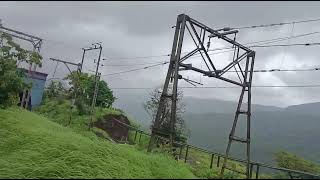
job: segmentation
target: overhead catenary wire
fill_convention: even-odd
[[[320,32],[320,31],[314,31],[316,32],[304,33],[300,34],[293,36],[294,35],[282,37],[270,39],[264,40],[256,41],[245,43],[242,45],[257,44],[257,43],[260,44],[260,43],[267,44],[277,42],[283,41],[291,39],[295,39],[296,38],[308,36],[316,34],[319,34]]]
[[[118,67],[126,66],[124,67],[129,66],[138,66],[150,64],[163,63],[168,61],[157,61],[155,62],[148,62],[144,63],[130,64],[102,64],[103,67],[113,66],[117,66],[115,67],[120,66]]]
[[[108,76],[121,74],[131,72],[142,70],[147,69],[153,67],[161,66],[166,64],[170,62],[164,62],[162,63],[153,65],[142,67],[144,68],[138,68],[125,71],[124,71],[113,73],[102,75],[103,76]]]
[[[309,85],[262,85],[250,86],[253,88],[320,88],[320,84],[313,84]],[[177,88],[186,89],[225,89],[236,88],[240,88],[242,87],[234,86],[208,86],[186,87],[182,86]],[[121,90],[122,89],[127,90],[125,89],[132,90],[140,90],[155,89],[152,87],[116,87],[110,89],[117,89]]]
[[[293,36],[289,36],[276,38],[264,40],[257,41],[245,43],[242,44],[244,45],[254,44],[261,43],[266,44],[270,43],[283,41],[285,40],[297,38],[307,36],[318,34],[320,33],[319,31],[317,31],[313,32],[300,34]],[[152,55],[148,56],[144,56],[126,57],[113,57],[107,59],[109,60],[120,60],[139,59],[153,58],[160,57],[170,57],[170,53],[168,54]],[[210,50],[208,51],[217,51],[221,50],[230,49],[233,47],[225,47],[221,48],[218,48]],[[62,41],[53,40],[47,39],[42,39],[45,40],[50,41],[58,43],[69,44]],[[190,52],[185,52],[182,54],[186,54]],[[272,47],[271,45],[270,47]]]
[[[307,20],[295,21],[287,22],[277,23],[269,24],[255,25],[247,26],[237,27],[233,27],[229,29],[238,29],[238,30],[242,29],[246,29],[261,28],[269,27],[278,26],[286,25],[291,24],[297,24],[302,23],[313,22],[320,21],[320,18],[316,18],[318,19],[311,19]]]
[[[247,46],[250,48],[262,48],[279,47],[283,47],[300,46],[316,46],[320,45],[320,42],[314,42],[312,43],[303,43],[287,44],[279,44],[263,45],[257,45]],[[209,55],[213,55],[220,54],[233,51],[233,48],[231,47],[225,47],[223,48],[218,48],[208,51],[219,51],[221,52],[209,53]],[[195,55],[190,57],[188,58],[193,58],[201,56],[199,55]],[[127,66],[125,65],[117,65],[120,66]],[[221,51],[224,50],[226,51]],[[109,65],[104,65],[107,66]],[[130,66],[129,64],[128,66]]]
[[[255,25],[250,26],[234,27],[230,29],[243,29],[258,28],[276,26],[278,26],[290,24],[296,24],[303,23],[320,21],[320,18],[316,18],[318,19],[313,19],[297,21],[288,22],[276,23],[271,24]],[[128,59],[140,59],[156,57],[163,57],[170,56],[170,54],[164,54],[160,55],[146,56],[130,57],[110,58],[111,59],[123,60]],[[73,44],[62,41],[49,39],[50,38],[42,38],[43,41],[50,41],[56,43],[64,44],[70,46],[76,47]],[[311,35],[320,32],[316,32],[312,33],[308,33],[304,35]],[[249,44],[254,43],[258,43],[259,41],[255,42],[247,43]],[[267,41],[269,40],[262,40],[264,41],[260,41],[260,42]],[[297,36],[291,38],[299,37],[299,34],[298,36]],[[77,47],[77,48],[81,49],[81,47]],[[245,42],[244,45],[246,44]],[[280,41],[280,38],[279,39]]]
[[[310,32],[312,33],[307,33],[294,36],[277,38],[272,39],[268,40],[264,40],[253,42],[247,43],[245,44],[249,44],[264,43],[262,44],[272,43],[276,41],[278,41],[278,42],[283,40],[295,38],[314,34],[320,33],[320,32]],[[292,46],[307,46],[320,45],[320,43],[299,43],[295,44],[282,44],[262,45],[254,45],[248,47],[257,48],[275,47]],[[168,63],[169,62],[162,62],[162,63],[135,69],[108,74],[107,74],[103,76],[108,76],[113,75],[136,71],[149,68],[149,67],[153,67],[161,65]],[[276,69],[268,70],[255,70],[255,72],[265,72],[284,71],[311,71],[318,70],[318,68],[314,68],[316,69],[307,70],[303,69],[304,70],[295,70],[297,69],[289,70],[274,70]],[[159,57],[167,57],[171,55],[169,54],[162,54],[164,55],[150,56],[131,57],[123,58],[119,58],[122,59],[131,59]],[[210,51],[220,51],[215,53],[210,54],[210,55],[214,54],[218,54],[228,52],[232,50],[231,48],[222,48],[218,49],[215,49]],[[121,64],[115,65],[117,64],[113,65],[112,64],[109,66],[131,66],[131,63],[130,65]],[[132,64],[133,65],[145,65],[143,64]],[[219,50],[225,50],[227,51],[222,51]],[[105,65],[108,66],[110,65]]]
[[[279,47],[283,47],[300,46],[316,46],[320,45],[320,42],[313,42],[311,43],[302,43],[286,44],[279,44],[263,45],[258,45],[246,46],[249,48],[262,48]],[[220,48],[216,48],[212,50],[208,50],[211,51],[228,50],[232,51],[232,47],[224,47]]]
[[[132,69],[130,70],[113,73],[107,74],[101,76],[108,76],[121,74],[131,72],[137,71],[150,68],[153,67],[164,65],[170,62],[167,61],[165,62],[161,62],[161,63],[148,66],[147,66],[140,68]],[[295,44],[285,44],[267,45],[260,45],[250,46],[253,47],[267,47],[284,46],[307,46],[320,45],[320,43],[297,43]],[[254,70],[254,72],[263,72],[288,71],[318,71],[319,69],[319,67],[315,67],[317,68],[307,69],[292,69],[284,70],[278,69],[260,70]],[[209,55],[216,54],[226,52],[227,51],[225,51],[220,52],[212,53]],[[229,49],[228,51],[233,51],[233,49]],[[232,71],[227,71],[230,72],[234,72]]]
[[[279,47],[294,46],[315,46],[320,45],[320,43],[319,42],[315,42],[313,43],[303,43],[287,44],[281,44],[265,45],[258,45],[248,46],[252,48],[256,48],[271,47]]]
[[[266,69],[254,70],[253,72],[263,73],[266,72],[291,72],[308,71],[320,71],[320,66],[317,67],[301,69]],[[120,74],[132,72],[137,71],[144,70],[153,67],[155,67],[167,64],[168,62],[164,62],[162,63],[149,66],[147,66],[140,68],[133,69],[125,71],[118,72],[104,75],[101,76],[119,75]],[[237,72],[232,70],[230,71],[227,72]]]
[[[251,42],[243,43],[243,45],[257,44],[266,44],[278,42],[283,41],[290,39],[294,39],[296,38],[308,36],[318,34],[320,34],[320,31],[317,31],[313,32],[300,34],[293,36],[288,36],[276,38],[264,40],[256,41]],[[129,57],[122,57],[116,58],[118,57],[111,57],[107,59],[111,60],[120,60],[137,59],[142,59],[160,57],[168,57],[171,55],[169,54],[162,54],[158,55],[143,56]],[[220,48],[216,48],[208,51],[218,51],[223,50],[232,49],[232,47],[224,47]],[[190,52],[185,52],[182,54],[186,54]],[[251,47],[253,46],[248,46]],[[255,45],[257,46],[259,45]],[[253,47],[255,47],[254,45]],[[271,45],[270,47],[272,47]],[[226,52],[228,52],[227,50]]]

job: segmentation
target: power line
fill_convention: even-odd
[[[293,46],[311,46],[320,45],[319,41],[314,43],[304,43],[286,44],[280,44],[262,45],[257,45],[247,46],[250,48],[261,48],[276,47]],[[220,54],[222,53],[234,51],[232,47],[225,47],[223,48],[218,48],[210,50],[208,51],[216,51],[225,50],[227,51],[223,51],[209,54],[210,55]],[[158,56],[145,56],[142,58],[152,57],[161,57],[164,55],[160,55]],[[129,58],[129,57],[125,59],[137,59],[138,57]],[[190,58],[195,57],[201,56],[199,55],[195,55],[190,57]],[[167,55],[165,55],[165,56],[169,56]],[[320,32],[316,32],[319,33],[320,33]],[[251,43],[253,43],[252,41]],[[141,58],[143,57],[139,57]]]
[[[320,45],[320,43],[318,42],[314,42],[316,43],[304,43],[288,44],[281,44],[265,45],[258,45],[248,46],[252,48],[256,48],[259,47],[257,48],[263,47],[261,48],[266,47],[279,47],[294,46],[313,46]]]
[[[238,27],[230,28],[233,29],[239,29],[237,30],[244,29],[260,28],[268,27],[277,26],[279,26],[291,24],[295,24],[304,23],[311,22],[320,21],[320,18],[316,19],[312,19],[308,20],[296,21],[289,22],[277,23],[270,24],[256,25],[248,26]]]
[[[308,36],[320,33],[320,31],[317,31],[313,32],[300,34],[293,36],[288,36],[276,38],[265,40],[256,41],[245,43],[243,43],[243,45],[256,44],[266,44],[278,42],[286,40],[291,39]],[[170,54],[163,54],[159,55],[142,56],[132,57],[125,57],[121,58],[113,57],[107,59],[111,60],[118,60],[135,59],[141,59],[159,57],[170,57]],[[216,48],[208,51],[216,51],[230,49],[234,49],[231,47],[224,47],[220,48]],[[185,52],[182,54],[186,54],[190,52]],[[251,47],[253,46],[248,46]],[[225,51],[228,52],[230,51]],[[272,47],[271,45],[270,47]]]
[[[318,19],[305,20],[299,21],[295,21],[282,23],[270,24],[260,25],[248,26],[232,28],[230,29],[241,29],[256,28],[265,27],[276,26],[290,24],[296,24],[309,22],[320,21],[320,18]],[[113,59],[121,60],[130,59],[140,59],[156,57],[167,57],[171,55],[169,54],[161,54],[163,55],[145,56],[130,57],[118,58],[110,58]],[[64,44],[70,46],[76,47],[76,46],[72,45],[74,44],[67,43],[63,41],[54,40],[46,38],[41,38],[45,41],[50,41],[52,42]],[[265,41],[260,41],[248,43],[246,44],[259,43],[257,42],[271,41],[269,40],[263,40]],[[304,35],[309,35],[317,33],[319,33],[320,32],[317,32],[313,33],[306,34]],[[80,47],[77,47],[77,48],[81,49],[80,48]],[[281,38],[278,39],[281,40]],[[295,36],[298,37],[300,36]],[[286,38],[285,36],[284,38]],[[276,40],[275,38],[274,40]]]
[[[246,45],[260,43],[266,44],[271,43],[282,41],[290,39],[312,35],[320,33],[319,31],[317,31],[315,32],[301,34],[294,36],[282,37],[266,40],[257,41],[245,43],[243,44]],[[110,60],[120,60],[137,59],[155,58],[158,57],[170,57],[170,54],[162,54],[160,55],[140,56],[132,57],[122,57],[116,58],[118,57],[112,58],[107,58]],[[45,39],[42,40],[55,42],[57,43],[61,43],[67,45],[71,45],[71,44],[61,41],[53,40],[45,38]],[[226,47],[222,48],[218,48],[210,50],[208,51],[215,51],[228,49],[232,49],[232,47]],[[190,52],[184,52],[186,54]],[[296,22],[294,23],[298,23],[300,22]],[[226,52],[228,52],[227,50]]]
[[[271,43],[287,40],[297,38],[311,35],[318,34],[320,33],[320,31],[314,31],[316,32],[304,33],[305,34],[300,34],[293,36],[289,36],[276,38],[267,40],[256,41],[254,42],[244,43],[244,45],[254,44],[258,43],[260,44],[262,42],[266,42],[262,44],[266,44]]]
[[[104,75],[101,76],[108,76],[120,74],[126,73],[130,72],[137,71],[150,68],[153,67],[164,65],[170,62],[165,62],[163,63],[157,64],[149,66],[146,66],[142,68],[133,69],[125,71],[118,72]]]
[[[267,69],[255,70],[252,72],[291,72],[306,71],[319,71],[320,69],[320,67],[314,67],[316,68],[301,69]],[[235,71],[227,71],[230,72],[237,72]]]
[[[250,87],[257,88],[307,88],[320,87],[320,84],[315,84],[311,85],[262,85],[252,86]],[[179,87],[177,88],[186,89],[225,89],[236,88],[240,88],[242,87],[234,86],[207,86],[205,87]],[[138,90],[155,89],[151,87],[119,87],[117,88],[111,88],[114,89],[135,90],[135,89]]]
[[[320,83],[319,85],[317,84],[313,84],[315,85],[262,85],[252,86],[250,87],[257,88],[272,88],[279,87],[288,88],[292,88],[307,87],[305,88],[310,87],[320,87]],[[240,88],[237,86],[209,86],[205,87],[180,87],[186,89],[194,88],[199,89],[197,88],[202,89],[206,89],[223,88]]]
[[[246,46],[249,48],[263,48],[276,47],[280,47],[295,46],[313,46],[320,45],[320,42],[314,42],[312,43],[302,43],[286,44],[279,44],[263,45],[258,45]],[[225,47],[223,48],[218,48],[211,50],[208,51],[216,51],[221,50],[234,49],[231,47]]]
[[[252,72],[257,72],[261,73],[266,72],[290,72],[313,71],[319,71],[320,69],[320,65],[319,67],[304,69],[265,69],[255,70]],[[124,71],[114,73],[103,75],[104,76],[115,75],[131,72],[147,69],[151,67],[154,67],[167,64],[168,63],[170,62],[164,62],[162,63],[149,66],[146,66],[142,68],[140,68]],[[230,72],[237,72],[235,71],[227,71]]]
[[[119,60],[134,59],[142,59],[146,58],[161,57],[170,57],[170,54],[164,54],[160,55],[156,55],[144,56],[128,57],[124,57],[114,58],[110,58],[108,59],[115,60]]]
[[[156,62],[151,62],[147,63],[149,62],[143,63],[138,64],[140,63],[137,64],[102,64],[102,66],[107,66],[105,67],[112,66],[120,66],[118,67],[125,66],[138,66],[142,65],[153,64],[153,65],[157,63],[164,63],[168,61],[158,61]]]

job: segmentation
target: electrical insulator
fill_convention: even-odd
[[[229,31],[233,29],[229,27],[225,27],[224,29],[223,27],[223,31]]]

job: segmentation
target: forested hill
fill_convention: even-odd
[[[284,108],[254,104],[252,106],[252,147],[253,159],[264,162],[272,162],[273,153],[279,150],[283,150],[293,152],[306,158],[315,161],[320,162],[320,144],[316,143],[320,133],[318,129],[320,125],[320,103],[312,103],[308,104],[304,104],[291,106]],[[183,100],[186,105],[186,110],[184,116],[187,126],[191,131],[190,143],[221,152],[225,151],[228,136],[234,116],[237,102],[224,101],[213,99],[201,99],[189,97],[185,97]],[[134,96],[127,96],[123,93],[116,102],[116,106],[122,108],[130,115],[144,124],[146,128],[150,125],[151,119],[145,111],[142,104],[148,98],[144,95],[138,93]],[[240,146],[239,150],[244,148]]]

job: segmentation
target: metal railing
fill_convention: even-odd
[[[250,178],[253,178],[254,166],[255,168],[255,179],[258,179],[260,174],[259,175],[261,167],[262,168],[266,168],[282,172],[287,173],[291,180],[292,179],[297,178],[316,179],[320,179],[320,175],[318,175],[306,172],[289,169],[286,168],[276,167],[275,166],[263,163],[251,161],[250,164]],[[183,157],[185,164],[187,161],[189,153],[189,149],[193,149],[211,155],[210,164],[209,168],[212,169],[213,167],[213,163],[214,157],[217,157],[217,162],[216,166],[220,168],[220,163],[226,156],[220,153],[209,151],[205,149],[192,145],[186,143],[182,143],[176,142],[174,143],[180,146],[179,155],[179,159],[182,159],[182,154],[183,148],[186,148],[184,157]],[[131,130],[135,131],[135,133],[133,141],[135,143],[137,140],[138,133],[139,134],[139,138],[138,142],[140,143],[141,139],[141,136],[144,135],[151,136],[151,134],[145,132],[135,127],[126,124],[117,120],[116,121],[118,122],[122,125],[127,127]],[[229,160],[240,163],[246,163],[246,161],[245,160],[229,156],[228,159]],[[243,174],[242,172],[236,170],[228,169],[238,173]],[[157,138],[165,140],[167,140],[166,138],[160,137],[158,136]]]

